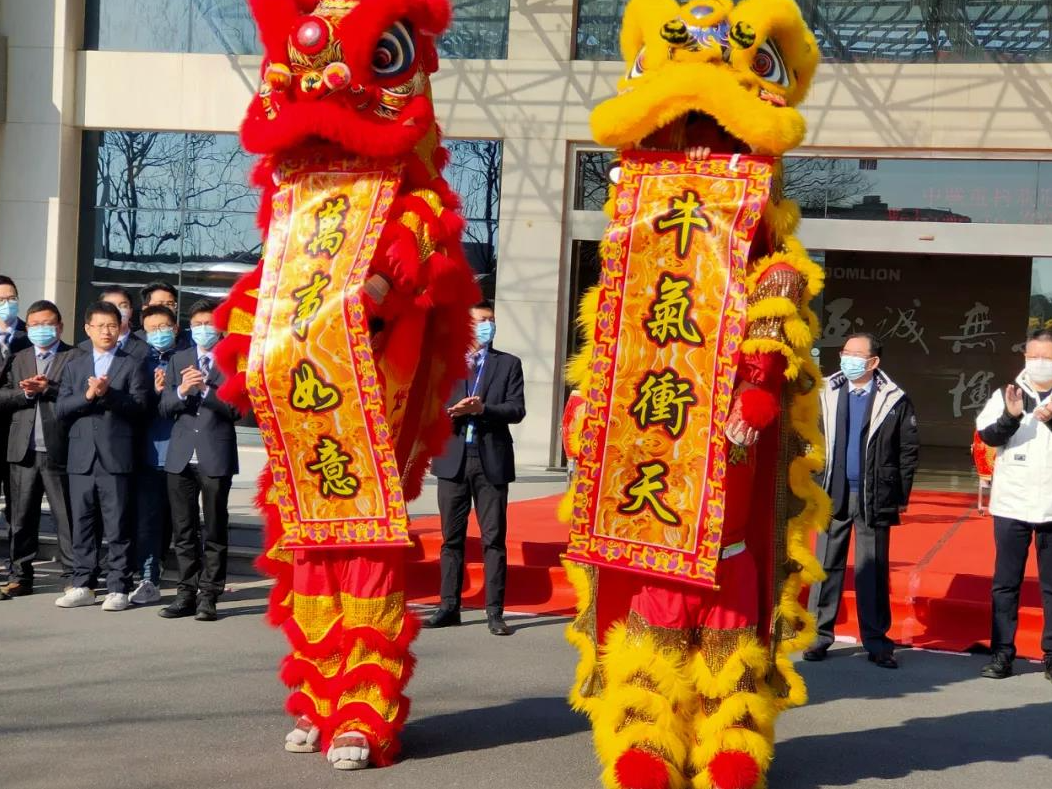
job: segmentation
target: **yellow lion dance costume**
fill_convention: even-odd
[[[780,155],[802,142],[806,127],[798,110],[819,60],[819,49],[793,0],[629,0],[620,39],[627,70],[616,96],[598,105],[591,118],[595,141],[617,149],[600,284],[582,299],[580,322],[586,341],[567,376],[586,401],[585,416],[569,443],[580,464],[559,515],[572,526],[564,565],[580,599],[567,636],[582,654],[570,702],[591,718],[605,786],[614,789],[747,789],[764,786],[773,751],[775,717],[784,709],[806,702],[806,690],[789,657],[814,637],[814,624],[799,602],[802,586],[822,577],[809,546],[812,531],[828,522],[829,501],[811,477],[823,467],[817,398],[821,376],[810,355],[819,325],[808,304],[822,288],[822,273],[792,235],[800,215],[795,203],[782,199]]]

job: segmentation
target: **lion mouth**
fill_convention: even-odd
[[[713,154],[748,154],[753,151],[749,144],[728,132],[712,117],[699,111],[691,111],[649,134],[642,142],[640,147],[646,150],[681,151],[693,148],[707,148]]]

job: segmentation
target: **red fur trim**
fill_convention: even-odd
[[[760,388],[749,388],[740,392],[741,412],[742,419],[750,426],[758,430],[762,430],[771,424],[777,417],[780,411],[778,400],[772,393]]]
[[[407,655],[403,663],[403,672],[396,676],[375,663],[367,663],[356,666],[346,673],[338,673],[330,678],[326,678],[313,662],[290,655],[283,660],[279,673],[280,679],[291,688],[296,688],[307,682],[316,694],[331,699],[338,699],[358,686],[366,685],[378,687],[381,697],[388,701],[397,701],[412,675],[415,663],[411,655]]]
[[[317,642],[309,642],[293,616],[286,619],[282,626],[283,631],[294,649],[311,658],[325,658],[337,652],[347,652],[360,642],[369,650],[376,652],[386,658],[400,659],[409,651],[409,646],[420,630],[420,620],[408,610],[403,621],[402,629],[394,640],[365,623],[352,628],[343,628],[339,621],[334,622],[332,628]]]
[[[249,6],[256,20],[265,54],[269,59],[283,62],[287,60],[287,52],[288,38],[295,20],[302,12],[296,0],[249,0]]]
[[[666,789],[669,785],[669,772],[666,764],[660,757],[652,753],[633,748],[623,753],[617,760],[615,764],[615,774],[618,782],[623,789]]]
[[[713,783],[719,789],[752,789],[758,782],[760,775],[759,767],[753,757],[743,751],[724,751],[717,754],[707,766]]]

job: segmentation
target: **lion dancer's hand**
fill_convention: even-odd
[[[763,431],[776,420],[780,412],[780,399],[786,365],[785,357],[776,353],[756,353],[743,356],[739,368],[739,377],[725,431],[731,442],[740,447],[750,447],[758,441]]]

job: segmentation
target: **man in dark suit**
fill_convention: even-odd
[[[97,538],[100,516],[108,548],[107,596],[102,609],[109,612],[127,609],[131,574],[130,548],[134,528],[131,481],[136,462],[135,439],[137,423],[145,414],[149,386],[142,363],[117,347],[122,317],[116,306],[99,301],[88,308],[84,325],[93,349],[69,360],[63,372],[56,414],[70,426],[67,462],[73,526],[74,570],[71,589],[56,601],[58,607],[69,608],[94,604],[94,593],[88,586],[98,564],[99,544]]]
[[[5,373],[15,354],[24,349],[30,346],[25,330],[25,325],[18,316],[19,307],[17,286],[11,278],[0,274],[0,377]],[[3,514],[9,525],[11,520],[11,498],[6,448],[10,426],[9,415],[0,413],[0,485],[4,495]]]
[[[486,607],[489,630],[495,635],[509,635],[510,631],[503,619],[507,557],[506,547],[508,486],[515,478],[513,443],[508,425],[521,423],[525,416],[523,372],[519,358],[492,348],[495,325],[493,306],[487,300],[471,310],[475,325],[475,343],[470,357],[468,378],[455,384],[447,409],[453,420],[453,433],[442,456],[432,461],[432,472],[438,479],[438,498],[443,536],[441,555],[441,607],[423,625],[434,628],[460,624],[460,611],[464,566],[464,549],[470,510],[474,501],[482,539],[486,585]]]
[[[12,420],[5,459],[9,462],[12,497],[10,548],[12,567],[10,582],[1,590],[12,598],[32,594],[34,581],[33,562],[37,557],[42,498],[46,491],[57,534],[59,559],[64,587],[71,584],[73,561],[69,493],[65,469],[67,450],[67,427],[56,418],[55,408],[62,372],[68,360],[80,352],[60,341],[63,328],[61,315],[56,305],[48,301],[37,301],[27,311],[27,333],[32,346],[16,353],[5,373],[0,391],[0,410]]]
[[[203,300],[192,306],[190,312],[191,333],[196,347],[177,352],[168,364],[165,389],[160,403],[160,415],[175,420],[168,447],[165,466],[168,476],[168,493],[172,514],[175,549],[179,574],[178,594],[174,602],[159,612],[162,617],[175,618],[193,615],[197,621],[213,621],[217,618],[216,601],[225,588],[228,544],[228,500],[233,476],[239,471],[235,426],[242,414],[219,398],[215,392],[224,380],[215,364],[212,350],[222,336],[213,324],[214,301]],[[200,520],[199,495],[203,503],[204,523]]]

